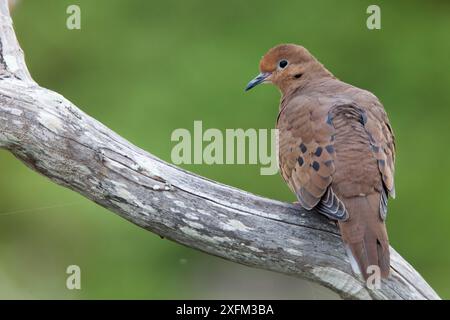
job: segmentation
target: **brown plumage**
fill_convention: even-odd
[[[280,89],[282,96],[277,123],[279,131],[279,162],[281,174],[304,208],[310,210],[314,208],[319,212],[338,222],[343,241],[351,252],[350,257],[354,257],[364,278],[368,278],[367,268],[372,265],[379,266],[383,278],[388,277],[390,267],[388,238],[385,223],[388,196],[395,197],[394,180],[394,169],[395,153],[394,136],[385,111],[379,100],[371,93],[338,80],[304,48],[296,45],[288,44],[272,48],[260,61],[260,75],[249,83],[246,91],[260,83],[272,83]]]

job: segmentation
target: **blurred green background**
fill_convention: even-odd
[[[279,94],[275,88],[266,86],[244,94],[243,87],[256,74],[259,60],[268,48],[279,43],[290,42],[304,45],[340,79],[373,92],[382,100],[389,114],[397,139],[396,200],[389,202],[388,227],[392,244],[429,282],[443,298],[450,298],[450,183],[450,150],[448,146],[450,135],[450,1],[259,1],[89,0],[78,1],[44,0],[36,1],[22,0],[14,7],[13,16],[17,35],[24,50],[30,71],[37,82],[62,94],[83,110],[137,145],[169,162],[172,145],[170,135],[175,128],[193,128],[193,120],[203,120],[203,128],[273,128],[277,114]],[[331,293],[300,280],[235,265],[159,238],[31,171],[5,151],[0,151],[2,174],[0,181],[0,298],[261,298],[334,298]],[[295,200],[279,175],[261,177],[258,165],[185,165],[187,169],[212,179],[268,197],[288,201]],[[78,264],[82,271],[82,291],[70,291],[65,288],[66,266]],[[366,9],[369,4],[380,4],[382,29],[371,31],[366,28]],[[66,9],[71,3],[81,6],[81,30],[68,30]]]

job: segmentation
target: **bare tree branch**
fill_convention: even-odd
[[[361,279],[352,272],[337,229],[334,224],[318,214],[305,211],[291,205],[267,199],[200,177],[169,164],[138,148],[80,110],[61,95],[38,86],[31,78],[13,30],[6,0],[0,0],[0,147],[7,149],[28,166],[60,185],[70,188],[137,225],[145,229],[192,248],[242,264],[305,278],[330,288],[344,298],[361,299],[439,299],[438,295],[412,267],[392,249],[392,273],[390,279],[382,282],[381,290],[369,290]]]

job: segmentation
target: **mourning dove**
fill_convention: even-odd
[[[260,64],[261,73],[248,84],[246,91],[261,83],[272,83],[280,89],[282,96],[277,122],[279,133],[279,163],[282,176],[290,188],[296,195],[301,206],[307,210],[313,209],[337,222],[354,271],[362,274],[365,280],[377,270],[371,266],[378,266],[381,277],[388,278],[390,266],[389,245],[385,223],[388,197],[395,198],[394,179],[395,145],[393,132],[384,108],[376,96],[369,92],[340,81],[303,47],[291,44],[283,44],[270,49],[262,58]]]

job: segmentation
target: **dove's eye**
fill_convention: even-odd
[[[283,59],[284,60],[280,60],[279,63],[279,67],[283,69],[284,68],[288,65],[288,61]]]

